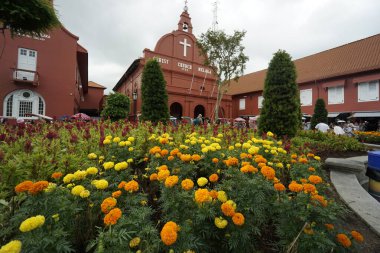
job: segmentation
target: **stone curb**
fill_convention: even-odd
[[[331,181],[341,198],[357,215],[361,217],[364,222],[380,237],[380,203],[369,194],[360,184],[355,174],[349,172],[347,173],[341,171],[331,170],[330,175]]]

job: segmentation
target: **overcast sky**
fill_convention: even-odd
[[[219,0],[217,16],[218,28],[222,29],[231,34],[235,30],[243,30],[247,31],[243,44],[250,59],[246,67],[245,74],[267,68],[268,64],[274,53],[279,49],[284,49],[295,59],[335,47],[376,34],[380,33],[380,0]],[[89,79],[107,87],[106,94],[111,90],[135,58],[141,57],[144,47],[153,50],[160,37],[176,29],[179,18],[184,6],[184,0],[140,0],[136,1],[128,0],[55,0],[55,7],[61,21],[65,27],[80,38],[79,43],[89,51]],[[193,33],[198,37],[212,27],[213,19],[213,4],[216,0],[188,0],[189,13],[192,19]]]

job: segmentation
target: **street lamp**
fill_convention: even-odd
[[[133,104],[134,112],[134,119],[136,123],[137,120],[137,99],[138,95],[137,94],[137,90],[134,90],[132,95],[134,106]]]

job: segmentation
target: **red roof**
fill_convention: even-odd
[[[106,87],[99,84],[95,82],[91,81],[88,82],[88,87],[97,88],[106,89]]]
[[[373,36],[356,41],[331,49],[295,60],[294,62],[297,70],[297,83],[303,83],[351,74],[380,69],[380,34],[378,34]],[[237,82],[232,82],[226,94],[233,95],[258,91],[263,90],[267,69],[252,73],[242,76]]]

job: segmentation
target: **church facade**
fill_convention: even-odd
[[[196,118],[200,113],[204,117],[213,118],[217,94],[216,77],[213,73],[210,67],[204,66],[204,58],[200,54],[200,50],[196,44],[196,38],[193,34],[193,27],[191,23],[191,19],[186,6],[181,15],[178,24],[178,29],[161,37],[158,41],[154,50],[144,49],[143,53],[143,57],[135,60],[120,79],[113,89],[113,91],[123,93],[131,98],[131,115],[134,116],[140,113],[141,109],[141,86],[142,72],[146,61],[153,58],[159,62],[165,78],[168,96],[168,104],[171,116],[178,118],[185,117]],[[230,118],[232,113],[232,101],[230,95],[224,95],[221,105],[219,117],[224,118]]]

